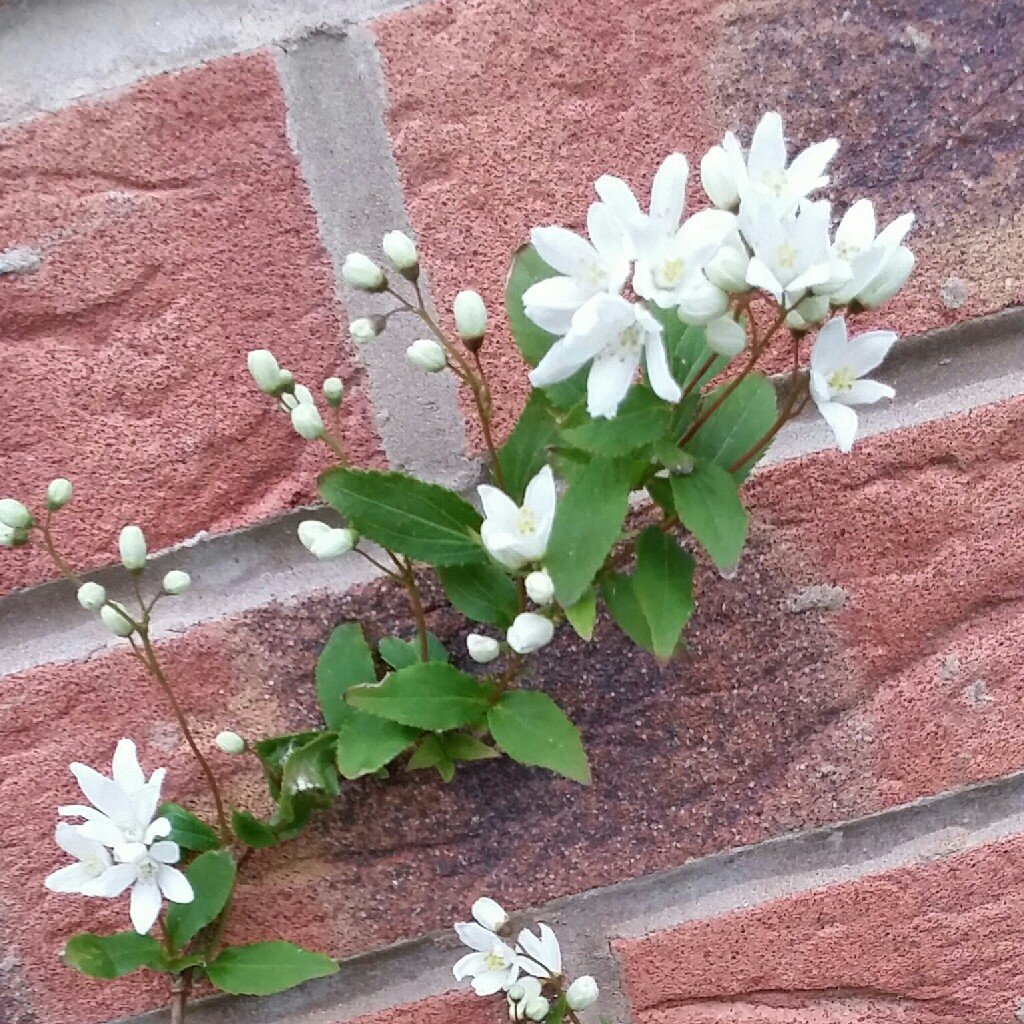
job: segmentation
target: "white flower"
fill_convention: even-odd
[[[509,568],[516,569],[528,563],[540,560],[545,553],[553,525],[557,499],[553,474],[549,466],[544,466],[532,479],[526,489],[522,506],[517,506],[514,501],[498,488],[488,485],[479,485],[477,489],[483,506],[484,518],[480,531],[482,542],[490,554],[498,561]]]
[[[453,313],[458,333],[463,340],[471,342],[483,338],[487,325],[487,313],[485,304],[478,292],[471,290],[462,290],[456,296],[453,303]]]
[[[315,405],[301,400],[291,411],[290,415],[293,428],[303,438],[309,440],[316,440],[322,437],[324,433],[324,425],[319,411]]]
[[[281,369],[274,355],[269,350],[261,349],[248,352],[247,363],[249,371],[259,390],[265,394],[272,395],[276,394],[280,388],[282,383]]]
[[[521,931],[518,938],[517,959],[522,970],[529,974],[542,979],[560,977],[562,970],[562,960],[560,947],[556,935],[548,925],[541,923],[539,927],[539,938],[527,929]]]
[[[747,284],[770,293],[782,307],[790,310],[811,288],[829,283],[836,271],[832,256],[829,235],[830,204],[824,201],[812,202],[804,201],[797,207],[780,215],[771,205],[763,203],[744,204],[739,215],[742,233],[754,252],[747,269]]]
[[[141,528],[136,525],[127,525],[121,531],[119,537],[119,552],[123,567],[130,572],[139,572],[145,568],[147,557],[147,546],[144,534]]]
[[[435,373],[444,370],[447,365],[447,356],[442,346],[432,339],[419,339],[411,344],[406,351],[406,358],[411,365],[424,372]]]
[[[2,498],[0,502],[0,523],[13,531],[30,529],[33,525],[34,520],[26,506],[21,502],[12,498]]]
[[[192,886],[182,872],[171,866],[180,859],[180,850],[177,843],[161,840],[148,845],[141,843],[128,844],[119,851],[119,859],[123,862],[112,865],[97,878],[83,886],[82,892],[87,895],[115,898],[131,887],[130,916],[134,929],[140,934],[147,934],[159,916],[163,897],[174,903],[190,903],[195,898]]]
[[[215,738],[215,744],[222,752],[233,755],[237,755],[246,751],[246,743],[243,737],[236,732],[229,730],[225,730],[218,733]]]
[[[408,235],[399,230],[392,230],[383,236],[382,247],[386,256],[399,271],[408,271],[418,267],[418,253],[414,242]]]
[[[834,433],[840,450],[845,453],[851,450],[856,434],[858,422],[857,413],[849,406],[874,403],[884,398],[892,398],[896,392],[890,387],[872,380],[860,379],[880,365],[897,339],[897,335],[890,331],[872,331],[847,340],[847,327],[844,318],[836,317],[824,325],[818,334],[810,355],[810,393],[819,411]]]
[[[47,507],[52,511],[58,511],[70,502],[73,495],[73,487],[71,482],[64,478],[56,478],[50,482],[47,488],[46,497]]]
[[[544,330],[559,336],[565,335],[571,328],[574,315],[591,298],[600,294],[619,295],[629,276],[631,245],[627,232],[611,209],[603,203],[594,203],[589,208],[587,222],[590,241],[562,227],[552,226],[533,228],[530,239],[541,258],[560,274],[538,282],[527,289],[523,296],[524,310],[528,318]]]
[[[131,635],[135,627],[125,613],[110,605],[104,604],[99,610],[101,620],[106,628],[116,636],[125,637]]]
[[[846,262],[851,267],[851,277],[847,282],[830,294],[832,304],[839,305],[848,303],[870,292],[877,284],[895,282],[895,286],[887,297],[899,290],[913,266],[913,255],[902,243],[914,223],[914,213],[907,213],[895,219],[876,235],[876,218],[872,203],[866,199],[860,199],[851,206],[838,225],[832,250],[835,258]]]
[[[525,580],[525,588],[530,600],[539,605],[547,605],[553,601],[555,594],[554,584],[549,574],[543,570],[538,570],[528,574]]]
[[[343,263],[342,274],[345,281],[354,288],[369,291],[381,291],[386,285],[385,275],[380,267],[364,254],[356,252],[348,255]]]
[[[573,317],[568,333],[553,344],[528,377],[534,387],[547,387],[573,375],[588,362],[592,362],[587,383],[587,409],[592,417],[613,418],[629,389],[643,357],[652,388],[661,399],[673,403],[680,400],[681,390],[671,375],[660,324],[646,309],[619,296],[599,295],[589,300]]]
[[[520,970],[515,953],[492,932],[475,922],[455,924],[455,929],[461,941],[475,951],[461,958],[452,968],[455,979],[472,978],[472,985],[477,994],[483,996],[492,995],[512,985],[518,978]]]
[[[878,273],[868,286],[858,294],[857,300],[865,309],[875,309],[893,297],[905,284],[915,265],[915,256],[906,246],[900,245],[890,252]]]
[[[85,885],[101,875],[114,863],[106,848],[100,843],[82,836],[79,828],[65,822],[59,822],[56,827],[55,839],[60,848],[76,859],[77,863],[60,868],[48,875],[44,883],[47,889],[59,893],[81,893]]]
[[[105,589],[102,585],[92,581],[87,581],[78,588],[77,599],[82,608],[89,611],[99,611],[107,601],[107,595]]]
[[[500,645],[497,640],[478,633],[470,633],[466,640],[467,652],[472,660],[481,664],[486,664],[496,659],[500,653]]]
[[[171,570],[163,577],[162,586],[164,592],[170,595],[180,595],[189,589],[192,581],[190,575],[186,572],[179,570]]]
[[[715,319],[706,326],[705,333],[705,341],[709,349],[713,352],[724,357],[731,358],[743,351],[746,345],[747,336],[745,328],[731,317],[724,316]]]
[[[503,907],[490,897],[481,897],[474,902],[471,909],[472,917],[483,927],[492,932],[498,933],[508,922],[509,918]]]
[[[594,977],[585,975],[573,980],[566,992],[566,998],[569,1008],[575,1011],[582,1011],[593,1005],[599,997],[599,989]]]
[[[506,635],[506,640],[512,650],[519,654],[527,654],[535,652],[550,642],[554,634],[554,626],[551,620],[544,616],[533,612],[525,612],[517,615]]]

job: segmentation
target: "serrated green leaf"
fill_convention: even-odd
[[[311,731],[303,733],[279,735],[255,742],[253,748],[263,766],[271,796],[275,801],[279,799],[284,765],[290,755],[321,735],[321,731]]]
[[[681,631],[694,611],[693,586],[694,562],[692,556],[681,549],[675,540],[656,527],[649,527],[641,533],[636,545],[636,564],[632,579],[632,589],[645,620],[651,640],[650,648],[661,661],[669,659],[677,646]]]
[[[484,743],[479,739],[466,733],[455,732],[440,735],[440,740],[445,752],[451,760],[470,762],[496,758],[500,756],[494,748]]]
[[[647,620],[634,588],[632,577],[620,574],[611,574],[604,577],[601,582],[601,593],[610,614],[619,627],[639,646],[651,651],[653,643]]]
[[[455,763],[447,754],[441,741],[440,735],[431,735],[426,737],[411,756],[407,766],[409,770],[424,770],[433,768],[437,770],[443,781],[449,782],[454,778],[455,770]]]
[[[629,464],[621,460],[594,459],[590,464],[582,468],[571,482],[558,504],[544,564],[555,585],[557,602],[564,607],[575,604],[590,586],[620,534],[628,508],[630,488]]]
[[[587,784],[591,781],[590,770],[578,730],[550,697],[540,691],[522,690],[509,690],[500,699],[487,713],[487,723],[495,742],[506,754],[521,763],[547,768],[575,781]]]
[[[504,629],[508,628],[519,611],[519,595],[515,584],[506,572],[491,562],[484,565],[447,567],[438,569],[437,573],[446,594],[454,607],[472,621],[489,623]]]
[[[526,487],[530,481],[548,460],[548,448],[557,444],[559,440],[559,428],[554,409],[542,390],[533,390],[511,433],[498,451],[498,461],[502,471],[506,491],[518,504],[522,502]]]
[[[234,860],[228,851],[205,851],[183,870],[192,886],[194,897],[191,903],[169,903],[166,914],[166,924],[169,941],[175,950],[183,949],[198,932],[212,922],[224,908],[233,890],[236,872]]]
[[[346,716],[337,729],[338,737],[336,754],[338,769],[345,778],[352,779],[374,773],[386,765],[411,745],[420,734],[419,730],[346,706]]]
[[[740,498],[736,480],[726,469],[712,462],[701,460],[690,474],[672,476],[671,483],[674,506],[681,522],[705,548],[716,565],[724,571],[732,571],[738,562],[746,540],[748,525],[748,516]]]
[[[170,822],[171,832],[167,838],[184,849],[200,852],[219,848],[222,844],[217,832],[191,812],[177,804],[170,802],[165,802],[158,808],[156,816],[165,818]]]
[[[674,408],[645,387],[634,387],[626,396],[613,419],[593,419],[583,414],[577,418],[582,421],[578,426],[571,417],[562,433],[566,443],[605,457],[624,456],[666,436]]]
[[[248,846],[255,848],[267,848],[277,845],[279,841],[277,834],[269,824],[255,817],[249,812],[236,809],[232,811],[232,828],[239,841]]]
[[[686,444],[685,449],[700,459],[712,461],[727,470],[763,439],[774,425],[777,414],[776,390],[762,373],[752,373],[741,381],[732,393],[698,430],[694,437]],[[706,409],[722,394],[726,384],[710,392],[704,399]],[[758,455],[735,474],[738,481],[744,480],[757,461]]]
[[[340,790],[335,762],[336,734],[332,732],[316,733],[316,738],[291,753],[284,762],[278,807],[269,823],[282,840],[293,838],[305,825],[312,811],[328,807]]]
[[[99,935],[91,933],[80,933],[69,939],[64,948],[63,958],[65,963],[87,976],[106,979],[118,978],[145,967],[158,971],[165,969],[165,952],[158,941],[149,935],[140,935],[132,930],[108,935]]]
[[[567,620],[579,636],[586,641],[591,640],[596,622],[597,611],[596,604],[596,591],[592,588],[585,592],[575,604],[563,609]]]
[[[420,662],[421,653],[419,640],[405,640],[391,636],[382,638],[378,645],[378,650],[382,659],[394,669],[401,669]],[[429,630],[427,634],[428,661],[448,662],[448,652],[442,641]]]
[[[400,473],[335,467],[319,477],[319,491],[324,500],[343,515],[359,533],[393,551],[435,566],[478,563],[486,561],[487,556],[477,537],[482,518],[475,508],[453,491]]]
[[[361,626],[356,623],[346,623],[336,627],[332,632],[317,661],[315,675],[316,686],[319,702],[325,721],[330,729],[336,729],[348,709],[344,702],[343,693],[352,685],[376,681],[376,672],[372,653],[364,637]]]
[[[346,701],[354,707],[404,725],[434,731],[453,729],[472,723],[483,715],[490,703],[490,687],[446,664],[431,662],[417,664],[391,673],[380,685],[353,687],[346,694]]]
[[[247,945],[226,947],[207,967],[208,979],[220,990],[231,994],[246,995],[268,995],[284,991],[310,980],[331,975],[338,971],[337,963],[325,955],[304,950],[290,943],[276,940]]]

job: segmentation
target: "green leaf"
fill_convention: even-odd
[[[184,871],[193,888],[194,900],[188,904],[170,903],[166,915],[167,932],[172,946],[176,950],[182,949],[203,928],[212,922],[225,906],[233,890],[236,871],[235,863],[229,851],[208,851],[196,858]]]
[[[623,631],[638,645],[648,650],[652,649],[653,643],[649,625],[634,588],[632,577],[620,574],[610,574],[601,580],[601,590],[602,596],[611,616]]]
[[[564,430],[563,435],[567,443],[591,452],[608,457],[628,454],[664,437],[668,430],[674,408],[645,387],[634,387],[622,403],[614,419],[592,419],[584,414],[582,425],[574,425]]]
[[[439,737],[443,748],[445,752],[451,760],[469,762],[496,758],[500,756],[497,751],[477,738],[466,733],[455,732],[443,734]]]
[[[524,764],[547,768],[573,780],[586,784],[591,781],[590,770],[578,730],[549,696],[539,691],[523,690],[510,690],[487,712],[487,723],[495,742],[507,755]]]
[[[686,445],[686,450],[697,457],[713,461],[727,470],[756,445],[774,425],[777,414],[775,389],[763,374],[753,373],[743,380]],[[736,476],[739,481],[745,479],[756,462],[755,457],[737,471]],[[705,396],[705,407],[709,407],[729,384],[725,384]]]
[[[591,588],[574,604],[564,609],[567,620],[579,636],[583,639],[589,641],[592,637],[597,615],[595,590]]]
[[[448,755],[444,748],[439,735],[431,735],[426,737],[414,752],[409,761],[407,766],[409,770],[424,770],[430,768],[435,768],[446,783],[451,781],[455,774],[455,763]]]
[[[272,827],[246,811],[235,809],[232,813],[232,828],[239,841],[252,848],[267,848],[277,845],[280,840]]]
[[[700,461],[690,474],[672,476],[671,485],[674,505],[681,522],[705,548],[716,565],[724,571],[731,571],[737,564],[746,540],[748,525],[748,517],[739,494],[737,482],[726,469],[712,462]]]
[[[149,935],[140,935],[132,930],[108,935],[99,935],[91,933],[80,933],[69,939],[65,946],[63,956],[65,963],[88,976],[106,979],[118,978],[144,967],[159,971],[165,968],[165,953],[159,942]]]
[[[498,452],[498,462],[502,471],[506,491],[518,504],[522,502],[527,485],[547,461],[547,449],[557,444],[559,437],[559,429],[553,407],[542,390],[534,389],[531,394],[511,433]]]
[[[376,672],[372,653],[365,640],[361,626],[355,623],[346,623],[335,628],[331,634],[317,661],[315,675],[317,692],[322,713],[329,728],[336,730],[348,709],[343,700],[344,692],[352,685],[376,681]]]
[[[519,611],[519,599],[516,585],[507,573],[492,563],[483,565],[450,567],[438,569],[438,576],[450,601],[455,608],[472,621],[489,623],[504,629],[509,627]]]
[[[523,295],[530,286],[540,281],[557,275],[556,271],[546,264],[530,244],[520,248],[515,254],[506,285],[506,312],[511,333],[525,360],[531,367],[536,366],[557,338],[541,329],[526,317],[523,304]],[[586,376],[589,371],[585,368],[569,379],[544,390],[550,402],[558,408],[568,408],[582,399],[586,390]]]
[[[557,601],[564,607],[575,604],[590,586],[619,535],[628,509],[630,485],[628,464],[615,460],[595,459],[575,476],[558,504],[544,565],[555,584]]]
[[[694,611],[693,587],[694,561],[691,555],[681,549],[675,540],[656,527],[649,527],[641,533],[636,546],[636,565],[632,580],[632,589],[645,620],[651,640],[650,648],[661,661],[670,658],[678,644],[680,633]]]
[[[486,554],[479,541],[480,514],[454,491],[399,473],[335,468],[322,473],[319,479],[319,491],[324,500],[343,515],[363,535],[389,549],[435,566],[486,562]]]
[[[418,639],[407,641],[397,637],[385,637],[378,643],[378,650],[382,659],[393,668],[401,669],[420,662],[420,644]],[[427,635],[428,661],[448,662],[448,652],[442,641],[428,630]]]
[[[272,799],[279,800],[284,764],[293,753],[321,735],[318,730],[296,734],[285,734],[254,742],[253,748],[263,765]]]
[[[420,734],[419,730],[346,706],[346,716],[337,729],[338,736],[336,754],[338,769],[345,778],[354,779],[377,771],[386,765],[413,743]]]
[[[317,733],[316,738],[291,753],[284,762],[278,807],[270,823],[281,839],[291,839],[301,831],[313,810],[327,808],[339,792],[339,783],[334,761],[337,738],[333,732]]]
[[[694,392],[722,371],[729,362],[728,358],[716,355],[706,344],[704,328],[685,324],[680,321],[675,308],[663,310],[648,302],[648,311],[662,324],[664,340],[671,374],[682,389],[691,385]]]
[[[171,826],[171,831],[168,838],[184,849],[195,851],[205,851],[219,848],[222,844],[216,831],[192,813],[175,803],[165,802],[158,808],[156,816],[167,818]]]
[[[544,1024],[561,1024],[568,1010],[568,1004],[566,994],[563,992],[554,1002],[551,1007],[548,1014],[544,1019]]]
[[[430,662],[416,664],[392,673],[379,685],[354,687],[347,692],[346,699],[352,706],[400,724],[433,731],[452,729],[474,722],[484,714],[491,701],[491,688],[447,664]]]
[[[227,947],[206,967],[209,980],[220,990],[231,994],[266,995],[282,992],[312,979],[329,976],[337,972],[338,966],[334,960],[322,954],[308,951],[285,941],[268,941],[248,945]]]

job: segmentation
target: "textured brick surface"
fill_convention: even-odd
[[[1015,839],[967,852],[938,863],[895,870],[789,898],[616,945],[625,967],[627,988],[638,1024],[883,1024],[993,1024],[1013,1021],[1024,987],[1024,970],[1019,959],[1019,922],[1024,906],[1024,841]]]
[[[412,214],[441,305],[460,287],[478,286],[493,307],[500,308],[509,257],[533,225],[554,221],[580,228],[597,175],[611,170],[646,192],[651,174],[668,151],[683,150],[694,163],[727,126],[748,135],[764,109],[781,109],[794,145],[835,134],[844,142],[836,166],[836,198],[843,206],[866,194],[886,220],[912,207],[920,217],[912,239],[920,267],[905,295],[877,317],[907,334],[1023,300],[1020,193],[1024,95],[1011,25],[1024,15],[1020,0],[964,5],[960,2],[879,4],[865,2],[730,3],[608,2],[597,17],[592,6],[565,0],[546,3],[498,2],[432,3],[390,16],[375,25],[386,63],[391,102],[390,124]],[[510,342],[497,335],[484,353],[501,393],[514,407],[526,393],[525,375]]]
[[[82,105],[0,134],[0,249],[25,245],[43,253],[37,273],[0,276],[0,398],[6,423],[1,491],[38,501],[49,478],[67,474],[76,485],[81,516],[67,542],[72,561],[81,566],[109,562],[120,523],[135,520],[146,528],[154,548],[206,531],[228,530],[309,498],[321,454],[302,444],[252,387],[243,366],[248,348],[268,346],[315,388],[327,374],[340,373],[350,386],[344,429],[360,461],[376,458],[378,446],[363,396],[361,373],[344,352],[330,266],[318,238],[315,217],[286,138],[284,104],[272,59],[259,55],[223,60],[198,70],[152,80],[113,101]],[[0,561],[0,592],[37,581],[52,572],[43,559],[24,555]]]

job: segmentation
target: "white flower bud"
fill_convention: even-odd
[[[520,983],[515,983],[507,989],[507,997],[514,1002],[517,1002],[523,999],[526,993],[524,986]]]
[[[11,498],[2,498],[0,502],[0,523],[13,531],[30,529],[34,524],[33,518],[26,506],[18,500]]]
[[[298,527],[297,532],[300,542],[307,550],[312,551],[313,544],[319,539],[331,531],[332,527],[327,524],[317,520],[307,520],[301,522]]]
[[[586,975],[578,978],[570,985],[566,993],[568,1007],[574,1011],[586,1010],[597,1001],[599,994],[598,985],[592,976]]]
[[[293,388],[294,382],[294,376],[291,370],[287,369],[281,369],[280,374],[280,390],[287,391]]]
[[[282,372],[276,359],[269,350],[261,349],[248,352],[248,369],[259,390],[265,394],[274,395],[278,392],[282,385]]]
[[[109,605],[105,605],[98,610],[102,621],[110,632],[120,637],[127,637],[134,631],[134,627],[129,619],[119,611]]]
[[[383,290],[386,285],[386,279],[382,269],[368,257],[361,253],[355,252],[348,255],[345,260],[342,269],[342,275],[345,281],[354,288],[374,292]]]
[[[750,289],[745,279],[750,258],[744,249],[735,245],[724,245],[704,267],[704,273],[711,283],[727,292],[734,293],[746,292]]]
[[[105,605],[107,598],[105,588],[101,585],[92,581],[87,581],[78,588],[77,599],[82,608],[89,611],[98,611]]]
[[[441,345],[430,339],[421,339],[416,341],[407,348],[406,355],[408,362],[418,369],[428,373],[434,373],[442,371],[447,366],[447,356]]]
[[[490,897],[481,897],[474,902],[471,909],[472,917],[483,927],[495,933],[499,932],[509,921],[508,915],[502,906]]]
[[[555,593],[555,587],[548,573],[542,569],[529,573],[525,580],[526,593],[533,602],[539,605],[547,605],[553,601]]]
[[[162,587],[165,592],[170,595],[179,595],[188,590],[191,585],[191,578],[188,573],[180,570],[171,570],[164,577],[162,583]]]
[[[58,511],[70,502],[73,494],[73,488],[71,482],[64,478],[56,478],[49,483],[46,494],[47,507],[51,511]]]
[[[551,620],[542,615],[532,612],[525,612],[518,615],[507,632],[506,639],[509,645],[516,653],[523,654],[533,653],[550,642],[554,634],[554,627]]]
[[[381,333],[386,325],[385,317],[378,315],[359,318],[350,323],[349,330],[350,337],[359,344],[370,342]]]
[[[893,297],[905,284],[914,268],[915,258],[910,249],[901,245],[892,251],[879,271],[870,283],[855,299],[866,309],[875,309]]]
[[[25,531],[14,531],[5,525],[0,524],[0,547],[12,548],[18,545],[19,542],[15,533],[22,533]]]
[[[480,339],[484,336],[487,326],[487,313],[483,298],[474,290],[463,290],[456,295],[453,305],[453,310],[457,329],[460,336],[464,341],[475,341]]]
[[[314,404],[301,401],[291,410],[291,418],[292,426],[300,436],[308,440],[317,440],[324,435],[324,425],[318,409]]]
[[[712,352],[730,359],[745,349],[747,339],[746,332],[743,326],[729,316],[724,316],[711,321],[705,329],[705,342]]]
[[[678,309],[678,316],[683,322],[694,325],[703,326],[720,317],[725,315],[729,307],[728,294],[720,288],[710,283],[702,274],[682,297]]]
[[[808,295],[795,306],[787,315],[785,321],[786,325],[797,330],[803,330],[823,320],[828,316],[830,309],[830,301],[828,293],[820,295]]]
[[[716,145],[707,151],[701,159],[700,172],[702,186],[714,205],[721,209],[732,209],[739,203],[739,194],[733,160],[721,145]]]
[[[323,392],[328,405],[333,409],[339,409],[343,400],[344,386],[342,380],[337,377],[328,377],[323,384]]]
[[[548,1000],[542,996],[531,998],[525,1005],[524,1010],[525,1016],[530,1020],[536,1022],[542,1021],[546,1017],[550,1010],[550,1004]]]
[[[400,272],[413,271],[418,268],[419,260],[415,244],[410,237],[400,230],[392,230],[384,235],[382,245],[384,253],[391,262]]]
[[[122,564],[128,572],[140,572],[145,568],[147,557],[147,543],[142,529],[136,525],[128,525],[121,530],[119,538],[119,551]]]
[[[358,540],[358,534],[353,529],[331,528],[325,533],[320,535],[309,547],[310,553],[320,560],[327,560],[339,557],[352,549]]]
[[[496,640],[478,633],[470,633],[466,640],[467,651],[472,660],[481,664],[489,663],[498,657],[500,653],[500,643]]]
[[[218,733],[215,738],[215,744],[221,751],[227,754],[236,755],[244,753],[246,749],[246,743],[243,737],[236,732],[227,730]]]

